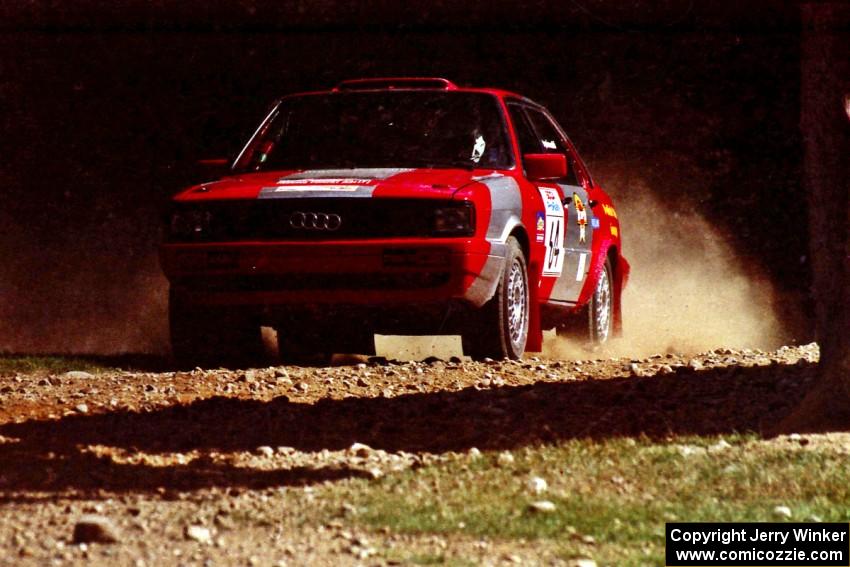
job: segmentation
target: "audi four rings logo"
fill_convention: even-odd
[[[289,223],[293,229],[298,229],[328,231],[335,231],[339,229],[342,223],[340,215],[317,212],[295,212],[290,216]]]

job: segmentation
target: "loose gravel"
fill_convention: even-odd
[[[583,438],[641,435],[664,440],[683,435],[765,430],[787,414],[816,377],[817,345],[783,347],[776,351],[721,349],[695,356],[659,354],[642,359],[483,361],[429,359],[421,362],[396,362],[380,359],[323,368],[276,366],[243,370],[215,369],[163,372],[41,372],[0,374],[0,565],[170,565],[348,565],[397,563],[395,558],[419,552],[424,557],[458,557],[485,564],[548,564],[560,562],[528,542],[498,542],[458,536],[406,535],[362,530],[346,519],[357,511],[341,507],[339,521],[315,524],[309,511],[322,507],[323,489],[353,479],[373,479],[451,459],[477,459],[483,451],[495,451],[497,465],[510,466],[513,448]],[[541,497],[532,505],[537,513],[549,513],[554,505],[545,499],[546,479],[529,477],[528,489]],[[727,450],[722,441],[707,451]]]

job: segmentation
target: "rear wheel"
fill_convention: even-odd
[[[319,311],[315,310],[305,313],[291,313],[283,317],[277,324],[279,354],[282,363],[306,366],[321,366],[329,364],[334,353],[374,353],[374,336],[372,327],[360,317],[343,309]]]
[[[259,323],[254,314],[242,309],[191,305],[179,294],[172,290],[169,294],[169,320],[172,354],[176,362],[181,365],[203,366],[218,365],[245,365],[259,362],[263,354],[262,338]]]
[[[284,364],[289,364],[301,366],[325,366],[330,364],[334,353],[327,341],[323,341],[321,336],[312,329],[302,327],[300,328],[290,326],[286,328],[278,328],[278,344],[280,360]]]
[[[555,328],[558,336],[595,346],[604,344],[610,339],[613,319],[613,292],[610,261],[606,260],[593,293],[587,305],[577,313],[571,316]]]
[[[528,338],[530,298],[526,260],[518,241],[513,237],[508,237],[505,265],[500,282],[494,295],[472,318],[472,322],[463,334],[464,351],[474,358],[488,357],[498,359],[504,358],[517,359],[522,356]]]
[[[589,337],[592,344],[600,345],[606,343],[610,337],[613,317],[613,293],[610,262],[606,260],[602,270],[591,300],[590,306]]]

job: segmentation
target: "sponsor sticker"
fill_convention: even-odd
[[[577,214],[577,223],[579,227],[579,243],[586,243],[587,212],[581,199],[577,193],[573,193],[573,198],[574,204]]]
[[[591,226],[594,231],[600,227],[600,222],[598,218],[595,217],[591,219]]]
[[[576,276],[576,281],[580,282],[584,279],[586,266],[587,254],[585,253],[580,254]]]
[[[555,188],[540,187],[540,192],[544,202],[544,206],[547,216],[551,214],[563,216],[563,205],[560,198],[559,192]]]
[[[363,186],[357,185],[288,185],[286,186],[278,186],[273,189],[273,193],[281,193],[297,191],[300,192],[304,191],[323,192],[355,192]]]
[[[616,211],[612,205],[604,204],[603,205],[603,210],[606,215],[610,217],[615,219],[618,218],[617,215]]]
[[[610,228],[610,235],[616,238],[620,235],[619,234],[618,227],[612,225]]]
[[[544,242],[545,232],[545,214],[539,211],[536,216],[536,242]]]
[[[277,185],[364,185],[370,185],[374,180],[365,178],[328,178],[300,179],[282,178],[277,181]]]
[[[302,192],[306,191],[325,192],[354,192],[361,188],[372,184],[373,180],[369,179],[347,178],[305,179],[291,179],[283,178],[277,181],[277,185],[272,192],[277,193],[282,193],[294,191]]]

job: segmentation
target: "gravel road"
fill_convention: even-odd
[[[441,460],[466,458],[475,451],[502,451],[575,438],[643,435],[664,440],[676,435],[760,431],[785,416],[813,379],[818,352],[815,344],[772,351],[722,349],[691,357],[665,353],[639,359],[485,361],[439,360],[399,363],[378,359],[323,368],[268,367],[245,370],[216,369],[173,372],[33,373],[0,375],[0,565],[92,564],[97,565],[217,565],[386,564],[390,555],[376,552],[400,547],[468,558],[485,564],[551,562],[531,545],[439,536],[411,536],[353,528],[342,506],[340,520],[317,524],[304,520],[306,511],[320,505],[324,488],[353,479],[374,479]],[[266,517],[274,510],[274,521],[241,521]]]

